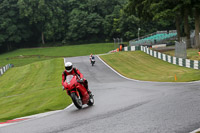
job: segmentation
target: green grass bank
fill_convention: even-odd
[[[102,44],[92,44],[76,45],[57,47],[42,48],[22,49],[17,50],[4,54],[0,54],[0,66],[11,63],[15,65],[15,67],[8,70],[4,75],[0,77],[0,122],[24,116],[55,110],[62,109],[71,104],[71,100],[69,96],[67,96],[66,92],[63,92],[61,86],[61,74],[64,70],[63,63],[63,57],[81,56],[88,55],[91,53],[98,54],[105,53],[113,49],[113,43],[106,43]],[[191,81],[200,80],[200,71],[182,67],[176,66],[150,56],[140,51],[136,51],[134,52],[120,52],[101,56],[108,64],[123,75],[127,77],[140,80],[151,81],[171,82],[175,82],[174,79],[175,73],[177,77],[177,82]]]
[[[62,109],[66,107],[71,103],[71,99],[66,93],[66,91],[62,91],[61,80],[61,75],[64,69],[63,64],[63,58],[52,59],[33,63],[23,66],[10,69],[2,76],[0,78],[0,122],[20,117],[44,112],[49,111]]]
[[[200,56],[198,52],[198,49],[187,49],[187,59],[194,60],[200,60]],[[163,53],[173,56],[175,56],[175,50],[169,50],[171,51],[167,51],[163,52]]]
[[[7,53],[0,55],[0,67],[10,63],[16,67],[10,69],[2,76],[0,76],[0,122],[16,118],[49,111],[55,110],[62,109],[68,106],[71,102],[71,98],[67,95],[65,91],[62,91],[61,82],[61,75],[64,69],[63,62],[63,57],[68,57],[90,55],[91,53],[95,54],[99,54],[108,52],[113,49],[113,43],[99,43],[95,44],[71,45],[66,46],[56,47],[36,48],[20,49]]]
[[[0,55],[0,67],[10,63],[17,67],[20,66],[22,66],[34,62],[51,59],[51,58],[66,57],[81,56],[90,55],[91,53],[95,54],[99,54],[109,52],[109,51],[114,49],[113,43],[97,43],[95,44],[88,44],[76,45],[72,45],[56,47],[37,48],[34,48],[20,49]]]
[[[117,71],[123,75],[129,78],[140,80],[149,81],[170,82],[185,82],[192,81],[200,80],[200,71],[175,65],[163,61],[155,58],[140,51],[136,51],[132,52],[119,52],[107,55],[102,55],[101,57],[103,60]],[[175,81],[175,79],[175,74],[177,78],[177,80]]]

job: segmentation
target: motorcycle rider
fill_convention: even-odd
[[[90,62],[93,60],[91,59],[95,59],[95,58],[91,52],[90,58]]]
[[[83,74],[76,68],[74,68],[72,63],[70,62],[66,62],[65,65],[65,69],[63,73],[62,74],[62,86],[66,79],[67,74],[68,75],[76,75],[74,74],[78,75],[79,78],[80,76],[80,80],[83,81],[83,84],[86,89],[89,95],[91,92],[88,88],[88,82],[84,77],[83,79]]]

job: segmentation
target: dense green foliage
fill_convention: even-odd
[[[80,1],[72,0],[39,0],[35,1],[21,0],[1,0],[0,3],[0,51],[10,50],[14,48],[23,47],[27,47],[38,46],[39,43],[45,44],[45,42],[60,42],[65,43],[74,41],[79,42],[102,41],[102,43],[106,39],[111,39],[115,32],[112,27],[114,22],[114,18],[119,17],[119,12],[122,7],[124,3],[123,1],[113,0],[108,1],[106,0],[84,0]]]
[[[123,40],[129,40],[137,37],[137,31],[138,27],[141,27],[141,35],[143,35],[154,32],[157,30],[174,29],[173,23],[169,20],[164,22],[148,21],[145,22],[139,18],[138,14],[133,14],[129,15],[124,12],[124,8],[128,2],[128,0],[83,0],[79,1],[75,0],[36,0],[32,1],[28,0],[0,0],[0,52],[10,51],[16,48],[27,47],[46,46],[50,43],[54,45],[59,45],[75,43],[99,42],[103,42],[107,41],[112,42],[114,38],[123,38]]]
[[[195,28],[198,33],[199,21],[200,2],[193,0],[115,0],[83,0],[79,1],[75,0],[38,0],[34,1],[24,0],[0,0],[0,53],[12,50],[16,48],[44,46],[69,44],[95,42],[112,42],[114,38],[122,38],[126,41],[137,37],[138,28],[141,28],[140,35],[145,35],[160,30],[172,30],[177,29],[178,37],[185,36],[190,40],[190,30]],[[196,39],[197,44],[199,44],[199,39]]]
[[[130,14],[136,14],[140,17],[139,18],[147,21],[151,20],[160,21],[167,24],[166,22],[172,21],[176,27],[178,38],[179,42],[180,41],[180,37],[185,37],[186,39],[187,47],[191,47],[190,38],[190,30],[195,28],[195,47],[199,47],[199,52],[200,50],[199,31],[200,21],[199,16],[200,18],[199,10],[200,12],[200,1],[198,0],[129,0],[129,1],[126,7],[126,12]]]

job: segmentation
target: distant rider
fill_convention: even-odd
[[[89,94],[90,94],[90,90],[88,88],[88,82],[84,77],[83,79],[83,74],[76,68],[74,68],[72,63],[70,62],[66,62],[65,65],[65,69],[63,73],[62,74],[62,86],[66,79],[67,74],[68,75],[75,75],[75,74],[79,76],[80,78],[81,81],[82,79],[84,87],[86,88]]]
[[[93,58],[94,61],[95,58],[93,54],[91,53],[90,58],[90,62],[91,62]]]

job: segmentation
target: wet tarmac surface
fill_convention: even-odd
[[[180,83],[167,83],[151,82],[128,80],[121,77],[115,73],[96,57],[96,62],[94,66],[91,65],[89,61],[89,57],[84,56],[82,57],[78,57],[66,58],[65,61],[70,61],[82,72],[89,83],[89,87],[93,93],[95,102],[94,106],[90,107],[86,105],[80,110],[73,106],[66,110],[64,110],[54,114],[40,118],[27,121],[0,128],[0,133],[73,133],[115,133],[188,133],[200,127],[200,82]]]

